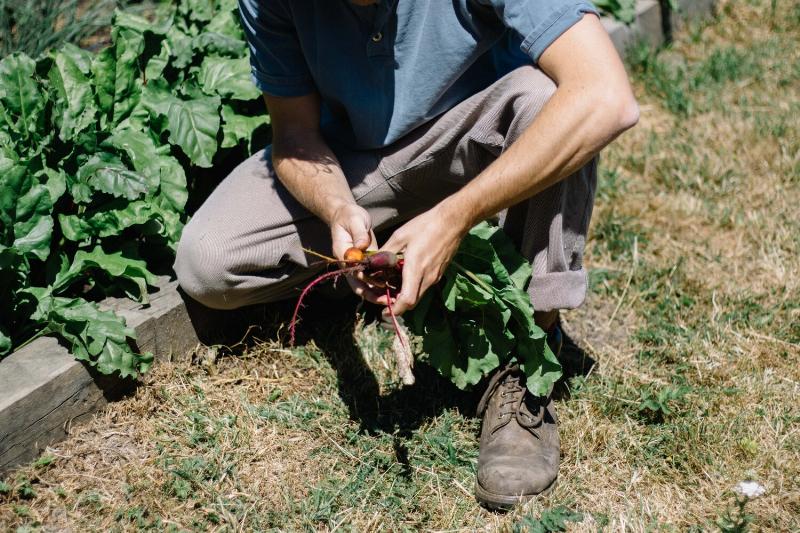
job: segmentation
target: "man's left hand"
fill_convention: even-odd
[[[439,280],[456,252],[465,232],[462,228],[462,224],[451,215],[439,205],[417,216],[396,230],[381,249],[397,253],[402,252],[404,261],[402,276],[402,288],[393,304],[394,314],[399,315],[414,307],[427,289]],[[383,314],[389,314],[386,309]]]

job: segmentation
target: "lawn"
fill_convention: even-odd
[[[352,299],[317,298],[306,313],[304,346],[292,350],[276,339],[285,339],[290,304],[263,310],[260,330],[239,346],[199,350],[192,363],[158,365],[133,394],[71,431],[71,437],[0,483],[0,524],[19,531],[43,530],[351,530],[680,531],[800,530],[800,247],[800,4],[795,0],[720,1],[717,21],[677,33],[674,45],[656,54],[637,48],[629,61],[642,111],[641,123],[605,151],[587,261],[591,270],[591,292],[584,307],[564,315],[565,328],[572,340],[563,354],[568,377],[558,389],[563,462],[557,488],[548,496],[503,515],[481,509],[472,497],[479,423],[473,416],[478,393],[462,393],[421,366],[415,386],[400,389],[382,352],[388,334],[374,327]],[[766,494],[745,502],[732,489],[746,479],[765,486]]]

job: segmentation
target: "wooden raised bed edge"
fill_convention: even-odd
[[[112,401],[134,388],[135,382],[97,374],[89,366],[75,360],[71,354],[53,338],[40,338],[0,361],[0,475],[7,473],[14,467],[36,458],[47,446],[62,440],[69,434],[70,428],[86,419]],[[153,294],[148,308],[130,300],[110,298],[100,303],[103,308],[116,310],[136,332],[139,351],[154,353],[157,362],[184,356],[197,346],[200,340],[192,320],[175,281],[160,279],[159,291]],[[672,29],[680,27],[684,22],[708,17],[713,12],[714,0],[679,0],[680,11],[675,13],[665,9],[665,0],[639,0],[636,21],[630,27],[606,17],[603,22],[618,50],[624,54],[631,45],[643,42],[655,47],[663,44],[671,35]]]
[[[0,362],[0,474],[37,457],[46,446],[64,439],[69,433],[69,429],[103,407],[108,402],[120,397],[134,388],[135,381],[100,375],[87,365],[74,359],[71,353],[54,338],[43,337],[18,350]],[[161,279],[158,292],[152,293],[149,307],[143,307],[132,300],[111,298],[100,303],[102,308],[117,311],[136,332],[138,349],[143,352],[151,352],[161,361],[188,354],[199,343],[195,331],[177,287],[177,282]]]

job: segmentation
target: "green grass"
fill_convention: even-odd
[[[108,27],[115,7],[127,4],[126,0],[106,0],[92,1],[70,0],[0,0],[0,58],[14,52],[24,52],[31,56],[35,57],[51,48],[67,42],[77,43],[92,36]]]
[[[479,424],[474,415],[477,393],[461,393],[420,364],[415,387],[401,389],[384,352],[389,337],[372,324],[357,321],[354,303],[319,299],[308,307],[301,348],[289,349],[280,342],[289,306],[272,308],[257,321],[265,330],[245,348],[202,352],[196,364],[159,365],[132,397],[114,404],[37,461],[0,482],[0,522],[9,528],[132,531],[334,530],[357,531],[475,530],[526,531],[800,531],[800,280],[800,218],[800,134],[796,117],[800,111],[800,7],[782,0],[721,1],[719,22],[681,34],[673,46],[656,54],[639,51],[632,61],[643,121],[605,152],[587,257],[592,292],[583,308],[565,315],[566,328],[583,350],[572,347],[563,355],[570,374],[558,391],[563,455],[559,483],[551,495],[504,515],[482,510],[472,498]],[[732,490],[742,480],[756,480],[767,488],[766,495],[746,502]]]

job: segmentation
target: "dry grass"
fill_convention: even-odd
[[[210,365],[161,365],[133,397],[115,404],[49,452],[43,460],[19,470],[0,487],[0,525],[44,530],[404,530],[556,530],[560,522],[573,531],[674,531],[736,530],[737,522],[764,531],[800,531],[800,215],[800,48],[800,3],[754,1],[723,2],[718,23],[682,34],[672,48],[657,55],[639,53],[632,61],[643,114],[641,124],[607,151],[589,255],[593,289],[586,306],[565,316],[566,327],[586,353],[571,349],[569,391],[559,403],[563,444],[560,483],[550,496],[503,516],[478,508],[471,494],[477,452],[474,395],[460,393],[423,369],[416,387],[399,391],[379,356],[382,340],[376,333],[359,335],[360,350],[354,349],[345,322],[326,322],[328,315],[352,315],[349,310],[321,311],[311,345],[292,352],[275,343],[256,343],[240,357],[223,357]],[[732,486],[747,478],[760,482],[768,491],[739,510]],[[586,377],[581,359],[587,355],[599,362]]]

